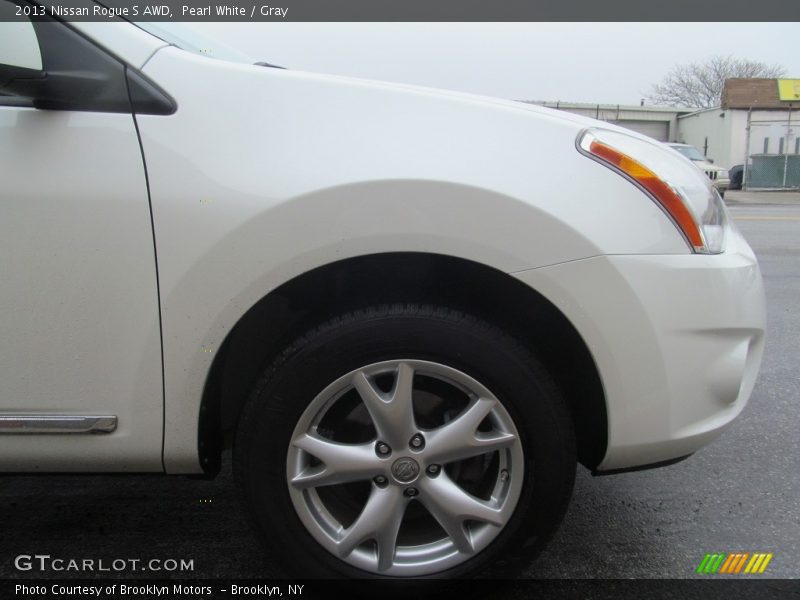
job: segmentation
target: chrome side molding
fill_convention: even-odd
[[[107,415],[103,416],[95,415],[37,415],[5,414],[0,413],[0,434],[63,434],[110,433],[117,428],[117,417]]]

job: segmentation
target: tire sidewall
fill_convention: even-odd
[[[372,573],[362,571],[331,555],[315,541],[297,516],[288,491],[286,461],[292,431],[311,401],[329,384],[349,372],[377,362],[400,359],[435,361],[468,374],[493,392],[511,416],[519,433],[525,458],[524,484],[514,513],[502,531],[488,547],[466,562],[428,577],[438,578],[459,577],[475,574],[493,564],[492,577],[514,573],[519,557],[536,553],[560,522],[570,494],[576,465],[574,437],[564,403],[555,385],[535,357],[516,341],[498,329],[455,311],[409,309],[396,308],[356,312],[328,323],[294,343],[266,371],[241,416],[234,447],[235,474],[245,502],[268,547],[275,549],[289,567],[307,577],[377,577]]]

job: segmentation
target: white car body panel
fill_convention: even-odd
[[[140,148],[131,115],[52,111],[0,106],[0,179],[4,184],[0,212],[0,236],[6,249],[0,256],[3,284],[0,291],[0,410],[1,414],[109,414],[119,417],[116,432],[108,435],[0,435],[0,471],[161,471],[162,395],[158,305],[151,221]]]
[[[691,454],[718,436],[742,410],[753,389],[763,353],[765,321],[765,299],[758,265],[751,249],[736,230],[730,231],[726,253],[715,256],[604,256],[514,274],[560,307],[585,340],[599,368],[607,400],[609,447],[598,471],[621,469],[635,464],[652,464]]]
[[[163,303],[166,382],[165,464],[169,472],[197,468],[197,422],[184,417],[195,413],[214,354],[237,321],[258,300],[287,280],[324,264],[354,256],[393,251],[431,252],[469,259],[509,272],[601,255],[629,253],[688,254],[687,245],[659,208],[629,183],[575,151],[574,139],[586,122],[560,118],[558,113],[531,111],[521,104],[484,103],[482,99],[415,88],[222,63],[167,47],[149,61],[144,72],[179,101],[179,111],[170,117],[144,116],[138,118],[151,186]],[[596,189],[614,190],[597,199]]]
[[[476,261],[516,277],[549,299],[574,325],[595,359],[608,403],[608,449],[599,469],[612,470],[674,458],[691,452],[718,434],[741,411],[754,383],[763,347],[764,314],[763,291],[755,257],[735,230],[729,229],[727,251],[711,257],[692,254],[681,234],[657,204],[623,177],[576,151],[575,140],[582,128],[614,126],[541,107],[450,92],[229,63],[183,52],[126,23],[82,23],[75,27],[145,74],[178,102],[175,114],[137,116],[149,180],[158,264],[158,280],[141,155],[130,115],[66,113],[0,108],[4,176],[12,181],[10,200],[44,189],[48,210],[20,213],[0,225],[9,238],[28,251],[31,268],[20,269],[13,254],[0,259],[19,281],[0,294],[4,333],[27,344],[24,355],[11,347],[1,350],[2,370],[17,377],[3,388],[4,408],[108,412],[119,415],[119,429],[104,436],[0,436],[2,470],[165,470],[169,473],[199,473],[198,418],[203,390],[216,353],[240,318],[265,295],[296,276],[341,259],[387,252],[430,252]],[[17,116],[71,126],[75,141],[51,127],[25,133],[29,160],[49,144],[48,180],[32,182],[12,144]],[[70,356],[48,346],[54,328],[73,350]],[[41,310],[25,312],[35,282],[42,302]],[[31,241],[32,219],[43,228],[43,246]],[[162,328],[159,332],[156,280],[160,287]],[[162,402],[160,333],[163,340],[164,394]],[[75,291],[67,305],[58,304],[66,289]],[[95,178],[88,184],[79,178],[89,171]],[[56,366],[42,377],[41,366]],[[99,288],[101,279],[117,285]]]

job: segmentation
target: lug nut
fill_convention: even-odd
[[[378,442],[376,445],[376,453],[380,456],[387,456],[391,453],[391,449],[389,445],[383,442]]]
[[[404,492],[405,496],[408,497],[414,497],[418,495],[418,493],[417,489],[412,487],[413,488],[407,488]]]
[[[384,487],[388,482],[387,478],[379,475],[374,478],[374,483],[380,487]]]
[[[434,477],[438,475],[440,471],[440,466],[436,464],[433,464],[427,467],[427,471],[428,475]]]
[[[415,434],[411,439],[409,443],[410,447],[415,450],[419,450],[423,448],[425,444],[424,437],[420,434]]]

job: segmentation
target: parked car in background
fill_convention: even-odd
[[[730,184],[728,189],[733,190],[741,190],[743,186],[744,165],[735,165],[729,169]]]
[[[66,23],[30,10],[35,19],[0,22],[0,273],[0,472],[147,472],[214,477],[230,448],[235,479],[261,538],[294,575],[333,577],[514,576],[547,544],[566,510],[578,462],[598,475],[662,465],[687,457],[719,436],[742,411],[754,387],[764,346],[765,306],[759,263],[706,176],[661,143],[610,124],[532,105],[411,86],[269,68],[166,22],[155,28],[123,21]],[[607,540],[587,540],[587,551],[607,552]],[[13,15],[20,3],[0,0],[0,8]]]
[[[668,143],[669,146],[690,160],[701,170],[702,170],[711,181],[713,185],[723,197],[726,190],[729,189],[730,181],[728,170],[722,167],[713,164],[713,162],[703,155],[701,151],[695,147],[688,144],[678,143]]]

